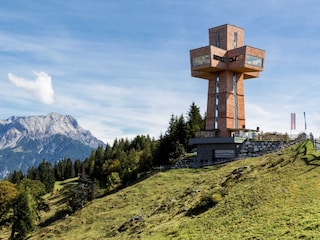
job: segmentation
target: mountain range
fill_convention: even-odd
[[[76,119],[69,115],[63,115],[56,113],[51,113],[42,117],[43,115],[22,117],[12,116],[5,120],[0,120],[0,179],[4,177],[14,170],[19,170],[26,171],[29,167],[38,165],[41,161],[46,160],[53,163],[64,158],[69,158],[73,160],[79,159],[83,160],[90,155],[92,150],[97,148],[100,145],[105,145],[102,141],[93,136],[90,131],[83,129],[78,123]]]

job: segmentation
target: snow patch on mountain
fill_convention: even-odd
[[[76,119],[69,115],[61,115],[57,113],[51,113],[44,116],[35,116],[21,117],[13,116],[5,120],[0,120],[0,150],[8,148],[13,148],[17,147],[22,140],[36,140],[41,142],[41,140],[45,141],[49,138],[55,135],[61,135],[80,142],[92,148],[96,148],[100,145],[103,145],[104,143],[93,136],[89,131],[82,128],[78,123]],[[40,143],[38,150],[39,154],[43,149]]]

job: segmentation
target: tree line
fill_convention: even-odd
[[[54,186],[54,182],[76,177],[84,171],[87,175],[101,187],[109,188],[118,184],[125,184],[137,178],[139,174],[147,172],[160,165],[170,165],[187,153],[192,151],[193,146],[189,144],[189,139],[195,137],[197,132],[204,129],[204,123],[205,119],[201,116],[199,107],[192,103],[185,118],[182,114],[178,116],[171,115],[168,128],[163,135],[162,133],[157,141],[148,135],[137,135],[133,140],[123,139],[115,139],[112,145],[108,144],[99,147],[91,152],[91,155],[87,157],[84,161],[77,160],[73,161],[69,158],[62,159],[53,164],[45,160],[36,167],[30,167],[25,175],[20,171],[15,171],[9,175],[8,180],[13,183],[18,183],[25,177],[34,180],[38,180],[44,184],[46,188],[46,192],[51,192]]]
[[[19,170],[10,174],[6,180],[0,182],[0,192],[6,193],[0,196],[0,225],[12,223],[12,239],[23,239],[33,228],[36,221],[39,216],[39,211],[48,210],[48,206],[43,200],[42,196],[53,191],[55,182],[75,177],[78,177],[78,183],[71,191],[69,198],[69,205],[73,212],[82,208],[86,203],[94,198],[94,187],[99,187],[110,191],[116,187],[123,186],[132,183],[155,167],[162,165],[168,165],[173,163],[187,153],[192,151],[193,146],[189,144],[189,139],[195,137],[196,133],[204,128],[204,123],[205,119],[201,116],[199,107],[192,103],[187,113],[186,119],[183,115],[177,116],[171,115],[168,128],[165,133],[156,140],[148,135],[137,135],[133,140],[123,139],[115,139],[112,145],[108,144],[99,147],[91,152],[91,154],[83,161],[78,160],[73,161],[69,158],[62,159],[53,164],[45,160],[40,163],[38,167],[30,167],[25,174]]]

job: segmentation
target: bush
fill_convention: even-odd
[[[223,196],[222,198],[221,194],[217,193],[215,193],[211,195],[211,199],[214,205],[215,205],[222,201],[223,200]]]

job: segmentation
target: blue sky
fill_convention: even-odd
[[[290,132],[290,112],[297,113],[297,128],[293,133],[304,131],[303,111],[307,114],[307,133],[312,132],[317,138],[320,134],[320,96],[319,92],[320,80],[320,62],[318,58],[320,51],[320,20],[317,0],[263,0],[227,0],[223,1],[209,0],[192,1],[184,0],[59,0],[35,1],[12,0],[0,2],[0,119],[6,119],[11,116],[43,115],[53,112],[71,115],[76,118],[81,126],[89,130],[97,137],[106,142],[112,143],[115,138],[127,137],[130,139],[139,134],[148,134],[156,138],[166,131],[171,114],[177,115],[186,114],[193,101],[199,106],[202,114],[206,112],[207,88],[207,81],[190,77],[189,50],[208,45],[208,29],[227,23],[245,28],[245,44],[266,50],[265,67],[259,78],[245,81],[246,127],[255,129],[258,125],[262,131]]]

